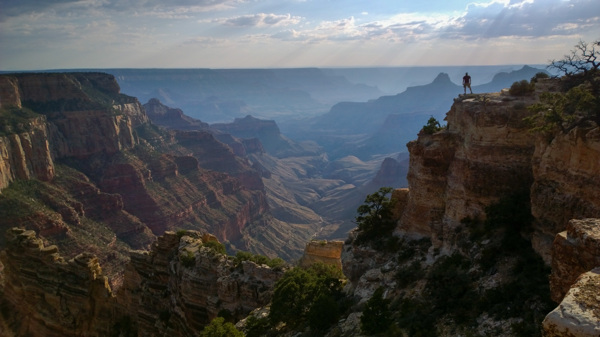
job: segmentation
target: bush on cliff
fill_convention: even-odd
[[[288,328],[296,328],[306,325],[310,326],[312,332],[324,331],[337,321],[345,306],[345,298],[342,292],[344,276],[338,268],[323,264],[315,264],[307,268],[296,267],[286,272],[283,276],[275,285],[269,318],[272,326],[276,326],[281,322],[285,323]]]
[[[578,126],[595,125],[600,125],[600,40],[588,45],[582,41],[562,60],[553,61],[549,67],[557,70],[564,75],[561,79],[563,86],[563,92],[548,92],[540,95],[540,102],[531,106],[530,110],[536,114],[525,119],[532,124],[532,131],[541,132],[551,134],[557,130],[566,133]]]
[[[384,241],[379,239],[388,239],[392,237],[392,232],[396,225],[396,220],[393,216],[393,208],[396,200],[389,197],[393,189],[390,187],[381,187],[378,191],[367,196],[364,204],[357,209],[358,216],[355,218],[357,225],[358,234],[356,239],[356,243],[376,242],[380,244]]]
[[[272,259],[266,256],[243,251],[238,251],[234,258],[234,264],[236,267],[241,266],[243,261],[250,261],[260,265],[262,264],[266,265],[271,268],[279,270],[283,269],[286,265],[285,261],[280,258],[274,258]]]
[[[432,116],[431,116],[427,122],[425,126],[423,126],[422,131],[426,134],[432,134],[442,130],[446,127],[442,126],[439,121]]]
[[[535,90],[535,84],[534,82],[530,82],[526,80],[520,80],[522,81],[514,82],[509,89],[509,93],[514,96],[523,96],[532,94]]]
[[[217,317],[212,320],[210,324],[204,328],[202,332],[200,333],[200,337],[244,337],[244,334],[238,330],[232,323],[226,322],[223,317]]]

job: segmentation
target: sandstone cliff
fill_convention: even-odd
[[[418,139],[409,143],[410,163],[407,179],[409,183],[409,196],[397,230],[410,236],[431,237],[435,246],[451,251],[456,230],[465,218],[480,219],[485,218],[485,208],[503,197],[528,190],[533,181],[531,162],[531,158],[535,148],[536,139],[528,132],[528,128],[522,119],[530,114],[524,105],[535,99],[518,100],[506,94],[485,94],[464,96],[456,100],[446,117],[447,129],[433,134],[420,133]]]
[[[12,333],[16,336],[91,336],[108,335],[111,325],[106,323],[110,322],[112,313],[109,309],[113,296],[107,277],[103,274],[96,257],[86,253],[80,254],[68,261],[63,258],[55,245],[45,246],[41,239],[36,236],[35,232],[21,229],[12,229],[7,233],[8,247],[0,255],[0,259],[4,267],[4,282],[1,290],[3,313],[1,318],[11,330],[6,333]]]
[[[532,134],[523,119],[533,113],[526,107],[538,101],[539,93],[557,90],[556,79],[538,82],[535,95],[512,97],[507,90],[491,94],[461,95],[456,99],[445,119],[448,123],[444,130],[431,134],[421,132],[416,140],[409,143],[410,159],[408,177],[409,189],[395,190],[394,195],[398,202],[394,211],[401,216],[395,231],[401,241],[395,244],[392,239],[380,238],[387,245],[394,244],[400,251],[396,257],[386,246],[357,245],[351,236],[341,256],[345,274],[349,277],[348,291],[364,304],[380,285],[386,289],[385,297],[400,304],[400,313],[405,305],[411,308],[412,315],[437,315],[448,302],[436,296],[432,284],[449,292],[461,290],[455,307],[434,324],[438,335],[447,336],[469,333],[484,335],[513,336],[518,326],[529,326],[532,333],[541,334],[540,321],[552,306],[549,298],[562,303],[546,320],[544,333],[550,336],[566,335],[583,336],[596,334],[597,300],[588,295],[597,281],[594,273],[583,274],[577,284],[571,286],[581,275],[598,266],[597,219],[584,219],[599,217],[598,175],[600,167],[598,127],[579,127],[566,134],[556,134],[551,138]],[[498,214],[493,214],[492,222],[486,222],[491,213],[504,200],[513,200],[513,206],[527,211],[523,219],[533,227],[519,227],[520,219],[514,218],[500,228],[482,227],[498,223]],[[474,295],[468,305],[479,308],[477,313],[462,312],[476,318],[477,328],[472,330],[460,326],[461,299]],[[339,328],[351,335],[359,331],[356,311]],[[426,328],[416,319],[405,321],[406,326],[401,328],[415,333]],[[469,261],[468,275],[458,282],[465,271],[459,262],[463,258]],[[552,275],[549,281],[540,256],[548,264],[552,264]],[[507,290],[512,288],[529,289],[529,295]],[[515,315],[516,310],[524,310],[533,316]],[[491,297],[497,308],[489,308]],[[507,220],[518,214],[506,214]],[[521,298],[520,303],[513,302],[514,298]],[[445,274],[435,274],[442,268]],[[422,308],[433,307],[432,312]]]
[[[299,266],[307,267],[316,263],[322,263],[335,266],[341,269],[342,268],[341,257],[343,245],[343,241],[328,241],[324,240],[322,241],[314,240],[307,243],[302,257],[299,262]]]
[[[0,304],[3,309],[0,318],[0,333],[4,336],[108,336],[112,335],[145,336],[196,336],[211,319],[226,312],[235,320],[244,317],[252,310],[270,302],[274,282],[281,277],[283,270],[277,270],[245,260],[236,265],[233,260],[209,248],[207,242],[217,240],[214,236],[192,231],[178,233],[168,232],[157,240],[149,252],[132,252],[132,258],[126,269],[122,287],[115,294],[112,290],[94,254],[83,253],[67,261],[55,245],[46,246],[34,232],[15,228],[8,231],[6,249],[0,253],[0,261],[4,267],[0,272]]]

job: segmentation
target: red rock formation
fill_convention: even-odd
[[[35,337],[137,335],[142,336],[197,336],[206,324],[220,312],[227,310],[236,318],[245,317],[251,310],[269,303],[275,282],[282,276],[284,270],[274,270],[266,266],[246,261],[236,266],[231,259],[203,245],[207,242],[216,240],[214,236],[192,231],[179,234],[169,232],[159,238],[149,252],[132,252],[131,262],[126,269],[122,285],[116,294],[112,291],[95,255],[83,253],[68,261],[64,260],[56,246],[45,246],[34,232],[16,228],[9,231],[7,249],[0,253],[0,302],[4,312],[0,319],[0,332],[10,335]]]
[[[2,292],[2,304],[9,316],[4,318],[17,336],[100,336],[109,334],[111,315],[109,308],[113,301],[112,293],[106,276],[104,276],[95,256],[84,253],[66,262],[59,254],[56,246],[45,246],[41,239],[37,238],[34,232],[14,228],[7,233],[8,248],[0,254],[0,259],[4,267],[4,280]]]
[[[223,310],[227,310],[237,318],[243,318],[250,310],[269,303],[275,281],[282,276],[283,271],[275,271],[266,266],[259,266],[251,262],[243,262],[239,267],[234,267],[231,260],[220,254],[215,253],[211,248],[203,247],[202,235],[193,231],[180,236],[172,232],[168,232],[156,242],[152,251],[148,253],[133,253],[131,263],[126,271],[125,283],[117,295],[119,303],[137,324],[141,335],[160,332],[167,333],[171,336],[189,336],[202,330],[203,326]]]

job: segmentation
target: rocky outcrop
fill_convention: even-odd
[[[304,254],[300,260],[299,264],[306,267],[316,263],[322,263],[335,266],[341,269],[342,268],[341,259],[342,248],[344,243],[341,241],[313,240],[306,244]]]
[[[552,250],[552,272],[550,276],[550,286],[552,298],[555,302],[560,302],[571,287],[571,286],[580,275],[592,269],[600,266],[600,219],[587,219],[577,220],[573,219],[568,222],[567,230],[556,235]]]
[[[309,155],[314,155],[314,152],[303,147],[291,141],[282,135],[275,121],[271,120],[263,120],[248,115],[243,118],[237,118],[231,123],[221,123],[211,124],[211,129],[226,133],[242,139],[250,139],[254,138],[258,139],[266,151],[270,154],[281,158],[290,156]]]
[[[209,247],[209,242],[219,245],[214,236],[193,231],[187,231],[179,233],[168,232],[157,240],[151,251],[132,252],[131,261],[126,269],[122,287],[114,294],[95,256],[89,253],[83,253],[68,261],[62,257],[56,246],[45,246],[34,232],[15,228],[8,231],[7,248],[0,255],[0,286],[0,303],[3,309],[0,319],[0,330],[4,335],[29,336],[100,336],[123,335],[152,336],[197,336],[206,324],[218,314],[227,314],[236,319],[244,318],[251,310],[269,304],[275,282],[282,276],[283,270],[244,261],[236,265],[233,260]]]
[[[596,268],[579,276],[576,282],[568,292],[557,308],[548,314],[543,322],[543,337],[594,337],[600,335],[600,301],[598,297],[600,293],[600,268]]]
[[[126,272],[124,285],[117,294],[119,302],[124,306],[125,312],[131,315],[133,321],[137,321],[139,332],[143,335],[158,330],[173,336],[189,336],[202,330],[205,325],[220,312],[225,311],[239,319],[248,314],[251,310],[269,303],[275,281],[282,276],[283,271],[278,271],[246,261],[237,266],[228,258],[203,245],[203,236],[196,232],[187,232],[181,235],[172,232],[168,232],[156,242],[152,251],[132,254],[132,261]]]
[[[249,164],[246,160],[236,156],[230,147],[216,139],[214,135],[206,131],[190,131],[188,132],[176,131],[176,138],[179,143],[191,152],[192,150],[192,155],[198,159],[202,167],[208,169],[226,173],[239,179],[243,186],[250,190],[264,190],[264,185],[262,181],[261,176],[257,171],[250,169]]]
[[[209,125],[198,120],[185,115],[181,109],[171,108],[163,104],[157,98],[152,98],[143,106],[149,118],[156,124],[167,128],[181,130],[193,130],[208,129]]]
[[[90,254],[83,253],[70,260],[65,261],[55,245],[45,246],[41,239],[36,236],[35,232],[21,229],[12,229],[7,234],[8,248],[0,254],[0,259],[4,267],[4,281],[2,289],[2,297],[3,317],[16,336],[97,336],[108,335],[111,327],[112,311],[108,308],[112,305],[113,296],[107,277],[103,274],[96,257]]]
[[[533,180],[531,169],[531,157],[534,151],[535,139],[529,134],[527,125],[522,120],[531,113],[525,107],[526,101],[533,102],[535,98],[516,99],[505,93],[460,96],[446,116],[447,126],[445,130],[432,134],[420,133],[418,139],[409,143],[410,163],[407,179],[410,187],[408,200],[397,231],[409,236],[431,237],[435,246],[451,249],[455,229],[461,225],[461,221],[466,218],[481,219],[485,218],[485,207],[505,196],[520,192],[526,192]]]

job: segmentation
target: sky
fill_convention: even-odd
[[[546,64],[567,55],[580,40],[589,43],[600,40],[600,0],[482,0],[478,2],[458,0],[222,0],[0,0],[0,70],[24,70],[98,68],[261,68],[467,65]]]

